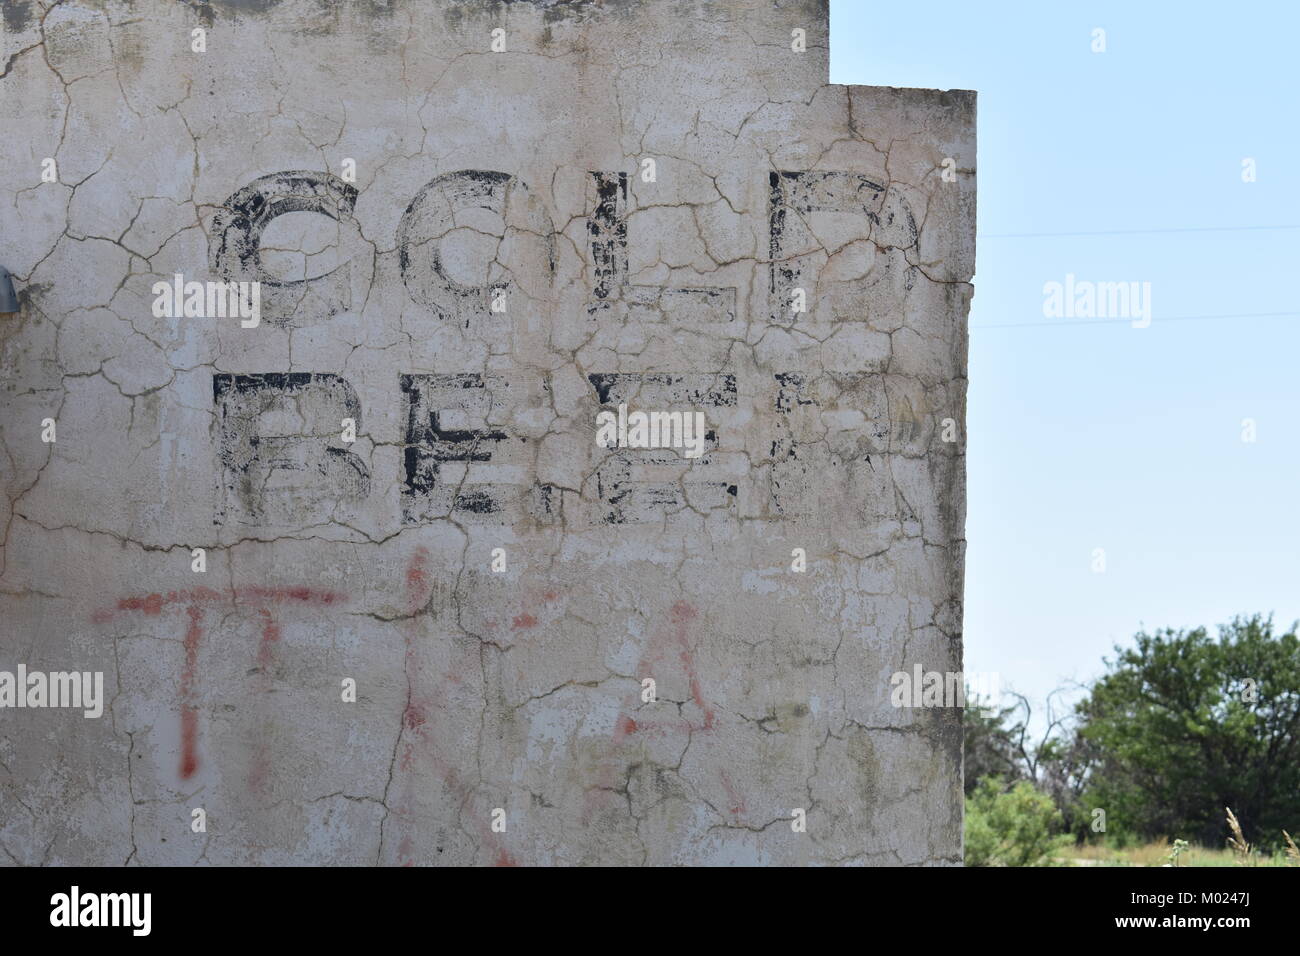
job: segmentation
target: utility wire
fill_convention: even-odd
[[[1132,324],[1133,318],[1121,318],[1120,319],[1080,320],[1053,320],[1036,322],[1005,324],[971,325],[969,330],[984,329],[998,329],[1061,326]],[[1151,326],[1168,322],[1232,319],[1261,318],[1300,316],[1300,312],[1272,312],[1156,317],[1151,318]]]
[[[1218,232],[1261,231],[1290,230],[1300,229],[1300,224],[1290,225],[1238,226],[1212,227],[1183,227],[1156,229],[1143,229],[1042,233],[984,234],[977,235],[977,240],[990,239],[1026,238],[1079,237],[1099,236]]]

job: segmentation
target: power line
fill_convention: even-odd
[[[975,325],[969,326],[969,330],[984,329],[996,329],[1062,326],[1131,324],[1134,320],[1128,317],[1119,319],[1077,320],[1055,320],[1039,322],[1004,324]],[[1300,316],[1300,312],[1272,312],[1155,317],[1151,321],[1151,325],[1173,322],[1228,319],[1266,318],[1296,316]]]
[[[1185,227],[1150,229],[1143,229],[1042,233],[986,234],[977,235],[977,240],[992,239],[1023,238],[1081,237],[1099,236],[1218,232],[1263,231],[1289,230],[1300,229],[1300,224],[1290,225],[1237,226],[1213,227]]]

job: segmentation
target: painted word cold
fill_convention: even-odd
[[[328,371],[213,375],[221,475],[215,524],[298,525],[343,517],[371,492],[369,464],[338,436],[345,420],[351,435],[363,434],[361,401],[349,381]],[[466,478],[475,463],[526,468],[526,440],[500,427],[506,400],[526,387],[501,372],[399,375],[406,432],[403,446],[401,512],[406,525],[452,516],[553,519],[560,491],[547,485],[511,489]],[[294,281],[270,274],[261,261],[260,240],[271,220],[288,213],[313,212],[342,223],[351,219],[358,195],[356,187],[326,172],[286,171],[261,177],[229,196],[214,220],[208,265],[224,283],[157,283],[155,309],[188,315],[235,309],[251,328],[261,321],[284,328],[317,322],[351,309],[363,262],[348,261],[323,276]],[[737,409],[734,374],[598,372],[587,376],[598,398],[596,445],[621,450],[602,465],[595,484],[609,523],[652,519],[651,513],[680,501],[678,485],[646,478],[643,467],[668,463],[652,449],[678,449],[691,463],[691,504],[729,509],[737,499],[737,483],[711,471],[718,438],[699,411],[628,411],[628,398],[662,409]],[[398,225],[397,248],[402,280],[411,298],[444,320],[466,324],[490,316],[512,291],[511,275],[490,269],[483,287],[466,286],[449,276],[437,243],[456,226],[460,210],[485,209],[511,221],[508,227],[537,240],[539,254],[555,277],[555,229],[548,213],[517,177],[497,171],[462,170],[437,176],[417,193]],[[769,171],[768,313],[774,322],[790,323],[790,302],[817,284],[793,246],[806,240],[800,224],[808,211],[858,214],[896,254],[892,267],[903,267],[902,250],[916,244],[919,229],[903,197],[857,173],[829,171]],[[594,274],[588,318],[634,311],[686,310],[700,324],[724,326],[736,320],[736,288],[660,288],[634,284],[628,269],[628,175],[621,172],[589,172],[596,199],[588,220],[588,251]],[[791,517],[807,507],[806,480],[817,452],[792,437],[800,406],[809,404],[812,379],[799,371],[774,374],[779,433],[773,440],[772,498],[775,512]],[[309,420],[289,434],[267,431],[266,422],[278,417]],[[841,390],[859,388],[852,375],[829,372]]]

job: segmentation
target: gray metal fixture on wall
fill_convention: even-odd
[[[10,274],[4,267],[0,265],[0,314],[17,313],[20,309],[18,300]]]

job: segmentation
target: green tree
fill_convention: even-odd
[[[1109,827],[1127,828],[1146,838],[1184,836],[1212,846],[1224,840],[1223,806],[1234,807],[1249,838],[1273,835],[1300,822],[1300,642],[1294,630],[1275,636],[1271,620],[1256,616],[1221,627],[1216,640],[1203,627],[1188,631],[1166,630],[1136,635],[1134,648],[1116,648],[1117,657],[1078,707],[1081,740],[1091,747],[1084,804],[1105,808]]]
[[[1083,839],[1087,834],[1091,817],[1080,801],[1096,747],[1080,739],[1078,714],[1064,700],[1086,690],[1072,683],[1052,691],[1044,701],[1040,732],[1032,737],[1029,730],[1034,707],[1026,696],[1009,690],[1002,695],[1015,701],[1011,707],[995,709],[978,700],[970,699],[964,713],[965,747],[965,795],[970,796],[984,777],[995,777],[1006,786],[1024,778],[1052,798],[1063,815],[1067,829]]]
[[[965,865],[970,866],[1051,866],[1052,854],[1070,842],[1070,837],[1056,835],[1063,821],[1050,796],[1038,790],[1027,780],[1020,780],[1007,791],[995,777],[982,779],[966,801],[965,828]]]
[[[963,712],[964,746],[964,793],[969,798],[983,778],[992,777],[1008,784],[1024,778],[1025,770],[1018,745],[1023,735],[1021,724],[1007,724],[1017,708],[1012,707],[997,709],[986,707],[976,700],[970,700]]]

